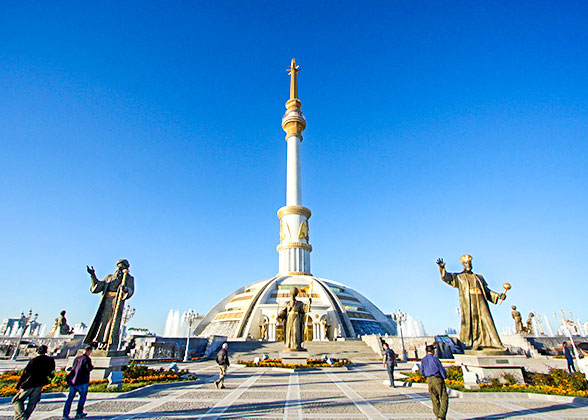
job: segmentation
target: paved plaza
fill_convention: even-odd
[[[190,369],[199,373],[199,381],[185,384],[161,385],[135,391],[129,394],[90,394],[86,407],[90,419],[130,420],[136,419],[304,419],[433,419],[429,397],[425,389],[405,388],[392,389],[382,384],[387,374],[376,364],[363,364],[349,369],[321,370],[292,372],[279,370],[250,368],[232,365],[224,390],[217,390],[212,382],[216,378],[217,368],[213,362],[192,363]],[[465,394],[464,398],[450,397],[449,419],[588,419],[588,406],[564,402],[535,400],[517,394],[506,394],[500,398]],[[61,418],[64,396],[50,398],[45,397],[31,418],[35,420],[47,419],[56,420]],[[12,419],[12,404],[3,401],[0,405],[0,420]]]

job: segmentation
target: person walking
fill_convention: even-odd
[[[574,364],[573,356],[570,350],[569,346],[567,342],[563,342],[562,346],[564,355],[567,362],[567,367],[570,374],[575,373],[576,371]]]
[[[88,415],[83,412],[88,390],[90,379],[90,373],[93,369],[92,361],[90,357],[93,350],[91,346],[86,346],[83,353],[75,358],[71,370],[66,377],[66,381],[69,386],[69,393],[64,407],[62,419],[65,420],[69,419],[70,412],[72,403],[76,395],[79,394],[79,399],[75,418],[78,419],[84,418]]]
[[[15,413],[14,420],[28,420],[41,398],[42,388],[50,382],[50,378],[54,377],[55,366],[55,362],[53,358],[46,355],[48,349],[46,345],[40,345],[37,350],[38,355],[29,361],[17,383],[16,388],[18,390],[17,394],[13,397],[12,402],[14,406]],[[24,403],[28,398],[28,402],[25,410]]]
[[[439,359],[434,356],[435,349],[435,345],[427,345],[426,350],[428,354],[421,360],[420,372],[426,378],[428,385],[428,389],[433,407],[433,412],[437,420],[445,420],[448,408],[448,397],[447,390],[444,379],[447,377],[446,372]]]
[[[383,365],[386,369],[389,377],[389,386],[395,388],[394,377],[394,369],[396,362],[396,355],[392,349],[391,349],[387,343],[384,343],[383,346],[384,352],[383,361]]]
[[[219,367],[220,372],[219,379],[214,382],[216,387],[219,389],[223,389],[225,388],[224,384],[224,380],[226,376],[228,366],[230,365],[228,354],[228,344],[224,342],[216,357],[216,361]]]

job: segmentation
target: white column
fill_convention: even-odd
[[[302,205],[301,190],[300,158],[300,138],[292,134],[287,140],[287,177],[286,200],[286,206],[298,206]]]

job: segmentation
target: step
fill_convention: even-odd
[[[380,356],[375,353],[372,349],[363,342],[359,341],[342,341],[338,342],[308,342],[303,345],[307,350],[309,358],[318,358],[325,354],[335,358],[346,358],[352,361],[381,361]],[[241,359],[251,359],[266,354],[271,358],[278,358],[284,349],[284,342],[260,342],[250,341],[246,342],[240,341],[238,342],[229,342],[229,352],[232,358]]]

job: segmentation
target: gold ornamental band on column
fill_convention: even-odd
[[[299,242],[290,242],[285,244],[281,244],[277,246],[277,251],[279,252],[284,249],[297,248],[304,249],[310,252],[312,252],[312,247],[310,244]]]
[[[304,272],[287,272],[283,273],[279,273],[278,275],[281,276],[288,276],[286,275],[293,276],[312,276],[312,274]]]
[[[281,208],[277,211],[278,218],[282,219],[283,216],[291,214],[296,214],[301,215],[307,218],[308,220],[311,216],[311,212],[308,208],[301,206],[285,206]]]

